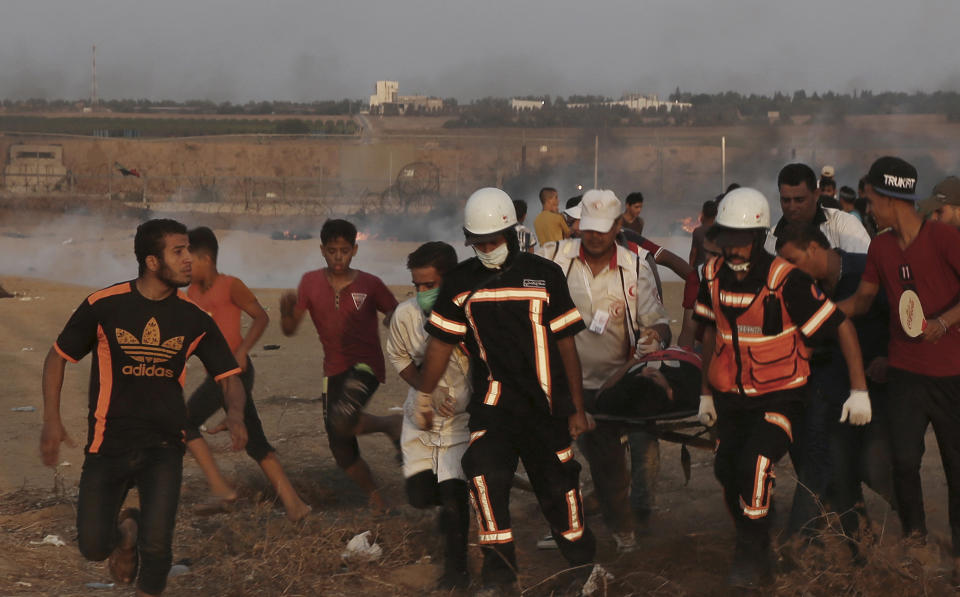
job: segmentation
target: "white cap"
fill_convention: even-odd
[[[566,215],[575,220],[579,220],[581,217],[581,209],[582,211],[581,203],[579,203],[566,209],[562,212]]]
[[[822,167],[821,176],[828,178],[833,178],[835,173],[834,167],[830,165],[826,165]]]
[[[621,215],[622,209],[621,203],[612,190],[591,189],[585,193],[580,204],[581,208],[580,231],[588,230],[603,233],[609,232],[617,218]]]

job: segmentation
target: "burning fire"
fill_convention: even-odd
[[[696,228],[699,224],[699,219],[692,217],[686,217],[678,221],[685,232],[692,233]]]
[[[357,236],[357,241],[365,241],[370,239],[371,237],[372,236],[368,233],[360,231],[358,231]]]

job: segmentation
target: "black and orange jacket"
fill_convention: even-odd
[[[89,454],[117,454],[166,442],[182,442],[187,417],[183,394],[187,360],[194,353],[200,358],[209,373],[219,380],[240,372],[228,345],[212,318],[179,291],[160,301],[149,300],[137,291],[135,281],[118,284],[91,294],[76,310],[57,339],[54,348],[65,360],[76,363],[89,353],[93,353],[89,390],[88,439],[84,450]]]
[[[810,277],[783,259],[763,253],[745,280],[739,282],[729,268],[723,268],[723,258],[714,258],[705,265],[701,291],[695,309],[695,318],[716,325],[716,339],[714,352],[707,372],[710,385],[715,391],[753,397],[804,386],[810,373],[810,350],[805,342],[820,333],[833,333],[845,317],[814,283]]]
[[[449,344],[464,342],[471,357],[471,378],[473,391],[467,412],[493,407],[513,412],[537,411],[557,417],[567,417],[575,411],[557,343],[560,339],[573,336],[586,327],[570,295],[565,275],[560,266],[542,257],[522,251],[511,257],[500,272],[485,268],[476,257],[464,261],[444,277],[442,288],[426,325],[428,334]]]

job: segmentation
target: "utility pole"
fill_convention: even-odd
[[[96,111],[98,100],[98,96],[96,72],[96,47],[95,43],[92,47],[92,78],[91,101],[91,110]]]
[[[593,188],[596,189],[598,188],[598,163],[599,141],[599,135],[595,135],[595,149],[594,172],[594,179]]]
[[[720,192],[723,193],[726,188],[726,147],[725,136],[722,136],[721,141],[721,187]]]

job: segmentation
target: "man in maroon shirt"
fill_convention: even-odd
[[[839,305],[849,317],[865,313],[882,285],[891,305],[888,379],[891,435],[895,489],[903,532],[912,542],[925,543],[926,527],[920,473],[926,427],[932,422],[946,475],[955,565],[954,582],[960,581],[960,414],[960,302],[960,231],[939,222],[924,222],[915,209],[917,170],[899,157],[883,157],[874,162],[867,177],[865,192],[871,213],[879,229],[890,228],[874,238],[869,249],[866,267],[856,294]],[[908,290],[917,292],[927,323],[920,337],[910,338],[901,326],[898,306],[901,295]]]
[[[356,436],[380,432],[387,434],[397,444],[400,439],[402,415],[374,416],[362,411],[379,385],[385,381],[385,365],[377,327],[377,311],[385,314],[387,324],[398,302],[378,277],[349,267],[357,251],[355,225],[344,220],[334,219],[326,221],[321,231],[322,252],[328,267],[303,274],[297,293],[287,292],[281,298],[281,327],[285,335],[292,336],[308,311],[324,348],[324,421],[331,450],[337,463],[369,496],[370,506],[381,511],[388,505],[378,491],[369,468],[360,455]]]

